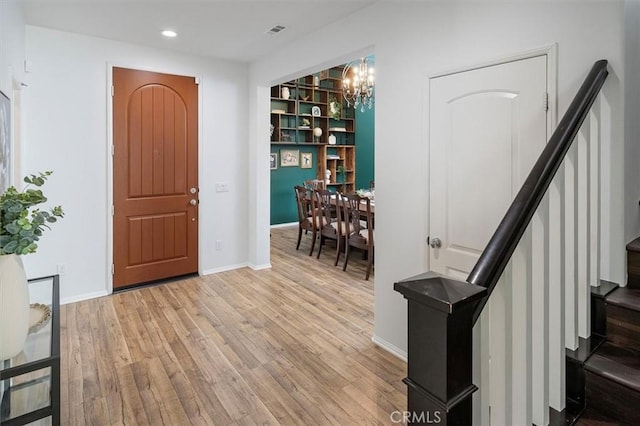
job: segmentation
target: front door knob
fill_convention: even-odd
[[[435,238],[430,239],[430,246],[435,249],[436,248],[440,248],[442,244],[441,240],[439,238],[435,237]]]
[[[197,200],[193,199],[191,199],[189,203],[191,204],[189,205],[195,206],[197,204]]]

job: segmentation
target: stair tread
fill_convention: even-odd
[[[580,416],[574,424],[576,426],[609,426],[620,425],[620,422],[609,418],[608,416],[602,414],[591,408],[587,408]]]
[[[636,311],[640,311],[640,289],[631,289],[627,287],[620,287],[607,296],[606,301],[607,303],[622,307]]]
[[[591,286],[590,289],[592,297],[600,298],[604,298],[610,294],[618,288],[619,288],[619,285],[612,282],[600,279],[599,286]]]
[[[626,249],[627,251],[640,252],[640,236],[629,243],[627,244]]]
[[[606,341],[598,349],[589,359],[585,364],[585,369],[629,388],[640,393],[640,353],[631,349],[618,346]]]

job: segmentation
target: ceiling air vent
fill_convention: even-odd
[[[265,33],[269,35],[273,35],[277,34],[282,31],[286,29],[286,27],[281,25],[277,25],[267,30]]]

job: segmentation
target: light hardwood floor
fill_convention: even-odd
[[[272,230],[272,269],[256,271],[247,268],[145,288],[63,306],[61,311],[62,391],[62,424],[190,425],[242,425],[265,424],[308,425],[321,424],[392,424],[390,413],[406,408],[406,387],[401,381],[406,374],[406,364],[373,344],[373,280],[363,281],[366,264],[355,254],[346,273],[332,264],[335,250],[328,246],[319,260],[308,256],[310,235],[304,236],[299,252],[295,250],[297,227]]]

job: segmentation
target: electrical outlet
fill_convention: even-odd
[[[216,250],[222,250],[222,240],[216,240]]]
[[[64,275],[66,272],[66,264],[57,264],[56,266],[57,270],[57,274],[62,275]]]

